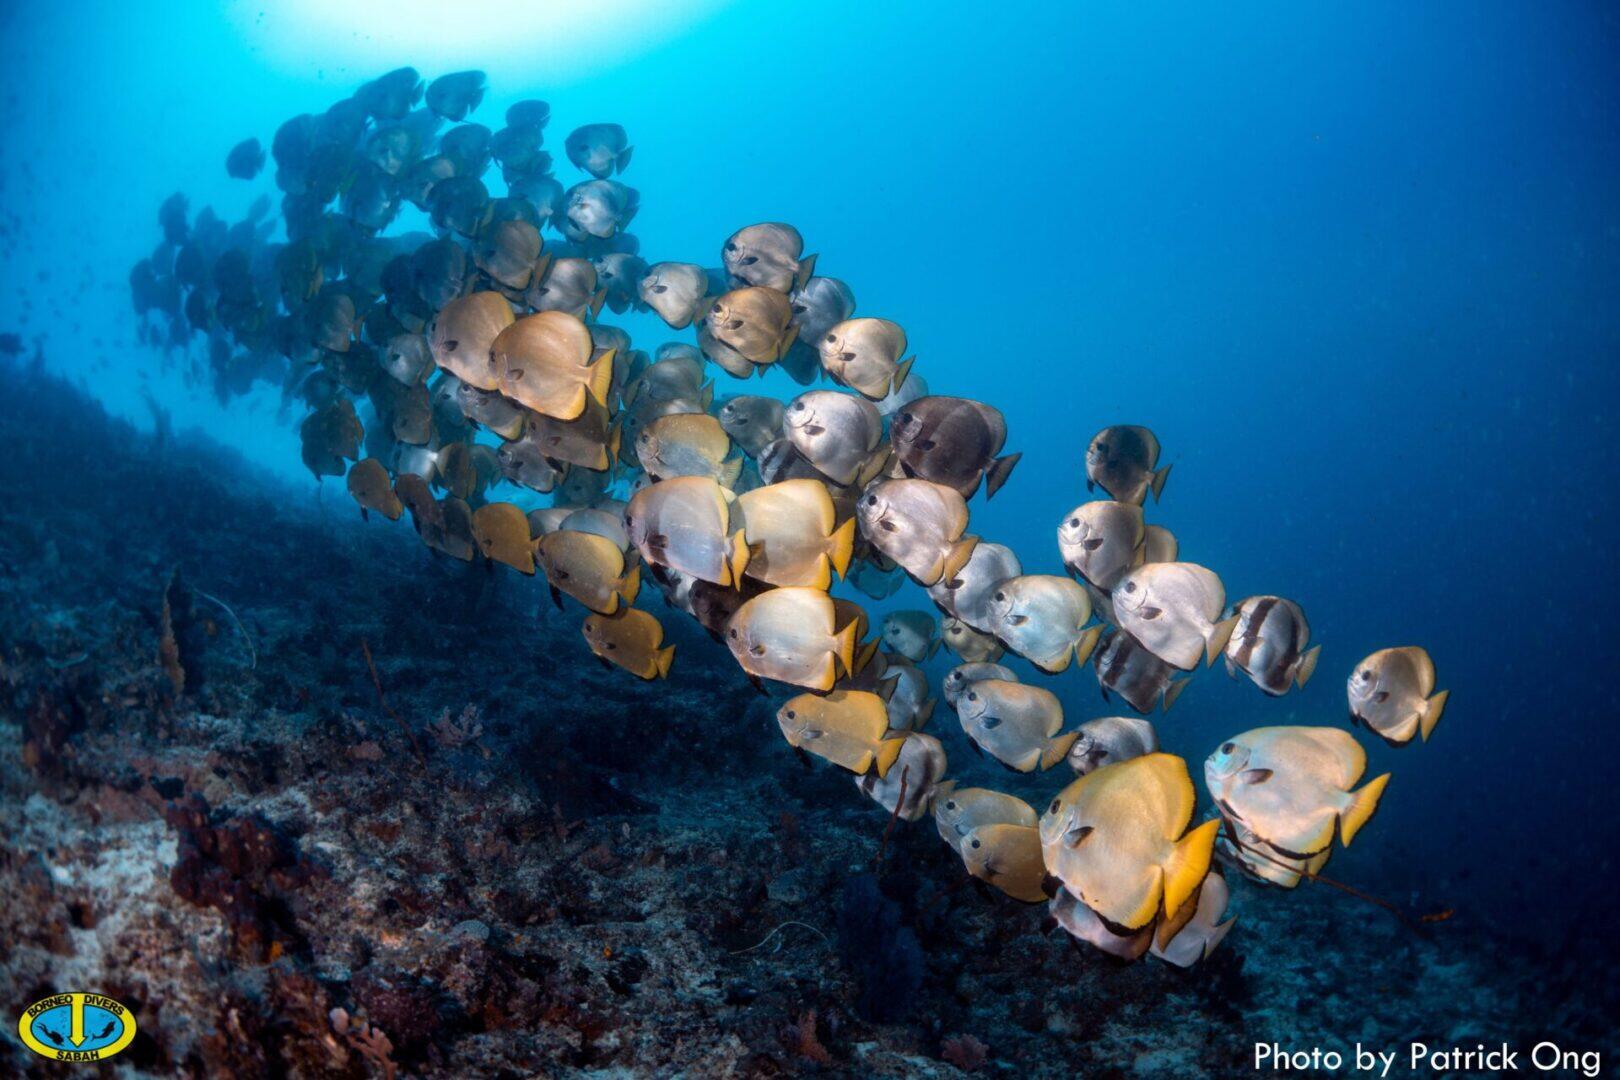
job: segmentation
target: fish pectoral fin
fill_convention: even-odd
[[[1345,846],[1349,845],[1354,837],[1376,811],[1390,774],[1385,773],[1349,795],[1349,805],[1339,812],[1340,833],[1341,841]]]
[[[1423,741],[1427,742],[1430,735],[1440,720],[1449,695],[1449,690],[1444,690],[1432,696],[1426,701],[1419,719],[1420,733]]]
[[[1223,654],[1238,621],[1237,615],[1215,623],[1206,642],[1206,666],[1213,665],[1215,658]]]
[[[803,289],[813,275],[818,255],[813,254],[800,258],[794,279],[796,289]]]

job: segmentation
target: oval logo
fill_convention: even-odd
[[[124,1050],[136,1036],[136,1024],[131,1011],[114,999],[94,993],[66,993],[45,998],[29,1006],[18,1020],[18,1032],[21,1039],[34,1052],[54,1060],[76,1062],[105,1060]]]

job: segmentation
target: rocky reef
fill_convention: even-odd
[[[1257,1041],[1295,1048],[1552,1040],[1611,1051],[1614,1004],[1582,990],[1579,969],[1550,970],[1461,917],[1413,932],[1378,909],[1319,886],[1253,901],[1258,885],[1234,881],[1238,925],[1220,952],[1190,973],[1154,961],[1125,966],[1043,928],[1044,910],[977,887],[928,822],[892,822],[832,766],[800,764],[782,744],[772,708],[695,628],[672,624],[672,638],[691,661],[652,687],[576,662],[578,621],[555,612],[541,585],[496,567],[435,558],[404,523],[364,526],[344,492],[285,485],[195,435],[139,432],[39,368],[16,367],[0,405],[0,592],[0,979],[10,1011],[63,987],[95,989],[134,1007],[141,1031],[126,1060],[139,1076],[1129,1076],[1247,1074]],[[24,1050],[5,1040],[0,1073],[25,1072]]]

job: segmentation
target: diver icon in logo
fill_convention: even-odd
[[[82,1062],[104,1060],[124,1050],[136,1036],[136,1024],[131,1011],[114,999],[99,994],[76,992],[50,996],[30,1005],[19,1018],[18,1033],[25,1045],[38,1054],[59,1061]]]

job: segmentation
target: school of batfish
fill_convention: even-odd
[[[1206,759],[1203,778],[1218,816],[1195,824],[1196,791],[1185,760],[1162,750],[1149,714],[1178,700],[1192,671],[1217,660],[1273,697],[1305,684],[1319,663],[1304,610],[1281,596],[1253,596],[1230,605],[1220,575],[1181,556],[1176,537],[1143,517],[1171,473],[1145,426],[1109,425],[1092,437],[1084,456],[1086,500],[1056,525],[1063,575],[1025,572],[1016,552],[971,533],[969,501],[1005,486],[1017,462],[1002,412],[980,400],[930,394],[896,322],[857,314],[847,283],[824,275],[792,225],[760,222],[737,230],[719,246],[719,264],[645,260],[630,232],[640,195],[623,181],[633,146],[619,124],[586,123],[562,142],[569,165],[586,176],[565,190],[542,143],[551,108],[537,99],[513,104],[498,131],[466,120],[486,93],[481,71],[424,80],[407,67],[374,80],[321,114],[290,118],[271,142],[284,241],[264,197],[234,226],[174,195],[159,210],[163,241],[130,275],[143,341],[176,346],[207,339],[206,376],[222,400],[268,378],[309,407],[300,429],[303,462],[316,477],[342,476],[362,515],[409,516],[426,546],[455,560],[489,560],[546,580],[557,606],[579,605],[589,652],[643,680],[666,677],[675,658],[662,619],[689,615],[726,646],[749,680],[794,688],[776,715],[787,744],[851,771],[860,790],[903,821],[931,816],[970,874],[1022,902],[1047,903],[1057,926],[1116,957],[1155,955],[1185,968],[1210,955],[1231,927],[1220,864],[1285,888],[1320,872],[1337,841],[1348,845],[1376,809],[1389,775],[1363,783],[1366,755],[1349,732],[1330,727],[1262,727],[1231,736]],[[1427,652],[1414,646],[1380,650],[1354,666],[1347,685],[1351,719],[1396,746],[1430,737],[1446,702]],[[942,645],[961,660],[940,689],[974,747],[1018,773],[1067,768],[1075,776],[1040,809],[1013,795],[950,780],[943,744],[925,731],[937,700],[920,665]],[[1090,662],[1106,700],[1116,694],[1134,713],[1068,725],[1058,696],[1002,663],[1012,653],[1046,676]],[[874,625],[860,604],[828,595],[835,579],[881,601],[910,578],[939,609],[891,612]],[[662,343],[649,355],[600,315],[648,310],[695,341]],[[761,393],[716,398],[712,367],[738,380],[781,368],[805,390],[786,402]],[[228,152],[228,174],[252,179],[267,154],[252,138]],[[434,231],[384,236],[406,202],[428,215]],[[538,510],[488,497],[501,484],[553,497]],[[643,604],[648,582],[663,596],[658,615]],[[484,178],[494,165],[507,193],[493,196]]]

